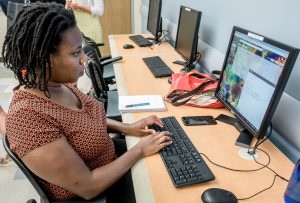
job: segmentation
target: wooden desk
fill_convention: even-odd
[[[223,169],[212,164],[205,158],[203,157],[205,161],[216,177],[214,181],[192,185],[181,188],[175,188],[158,153],[140,160],[132,169],[132,173],[136,197],[138,203],[156,202],[159,203],[176,202],[180,203],[185,202],[192,203],[201,202],[201,195],[204,190],[213,187],[223,188],[232,192],[239,198],[243,198],[248,197],[271,185],[274,175],[269,169],[263,169],[256,172],[235,172]],[[181,66],[172,64],[172,62],[181,58],[166,42],[159,47],[147,48],[143,48],[135,46],[135,48],[126,50],[122,48],[123,44],[132,43],[127,35],[113,35],[109,37],[112,56],[124,56],[121,62],[114,65],[118,90],[120,95],[157,94],[166,95],[170,87],[166,78],[158,79],[154,78],[151,73],[143,62],[141,57],[159,55],[174,72],[179,72]],[[155,113],[158,117],[171,116],[175,116],[199,152],[206,154],[211,160],[221,165],[237,169],[253,169],[261,167],[253,161],[245,160],[239,156],[240,147],[234,145],[238,135],[238,131],[233,127],[224,123],[218,122],[218,125],[212,126],[198,126],[188,127],[183,125],[181,121],[181,116],[192,115],[211,115],[215,117],[221,113],[230,115],[230,112],[225,109],[209,109],[190,107],[175,107],[166,102],[168,111]],[[293,168],[293,163],[286,158],[269,140],[259,146],[266,151],[271,157],[270,167],[288,180]],[[272,188],[244,202],[255,203],[272,203],[283,202],[283,196],[287,183],[281,179],[277,178]],[[124,122],[132,122],[152,114],[154,112],[146,112],[144,113],[127,113],[123,115]],[[139,138],[131,136],[126,136],[126,141],[129,149],[137,143]],[[263,152],[258,152],[258,161],[266,164],[267,158]]]

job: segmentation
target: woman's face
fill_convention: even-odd
[[[62,42],[58,46],[58,52],[50,54],[51,70],[51,76],[50,80],[54,82],[61,83],[69,83],[76,82],[78,78],[84,74],[84,63],[87,59],[87,57],[84,53],[82,49],[82,43],[83,39],[82,34],[78,28],[74,27],[75,28],[70,28],[65,31],[62,35]]]

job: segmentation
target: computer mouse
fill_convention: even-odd
[[[123,47],[125,49],[129,49],[134,48],[134,46],[130,44],[124,44]]]
[[[206,190],[202,193],[201,198],[204,203],[237,203],[237,197],[231,192],[224,189],[218,188],[211,188]]]

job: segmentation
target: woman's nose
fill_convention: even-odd
[[[84,64],[87,60],[87,55],[83,52],[82,56],[80,60],[80,64]]]

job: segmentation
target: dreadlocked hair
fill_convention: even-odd
[[[25,88],[35,88],[37,87],[44,92],[47,97],[50,97],[47,84],[48,80],[51,76],[51,71],[50,54],[58,52],[58,46],[62,40],[62,33],[68,29],[76,26],[76,21],[73,12],[64,8],[63,6],[55,3],[33,3],[25,6],[18,14],[12,26],[8,30],[3,44],[2,55],[4,66],[13,71],[20,84],[18,85],[25,85]]]

